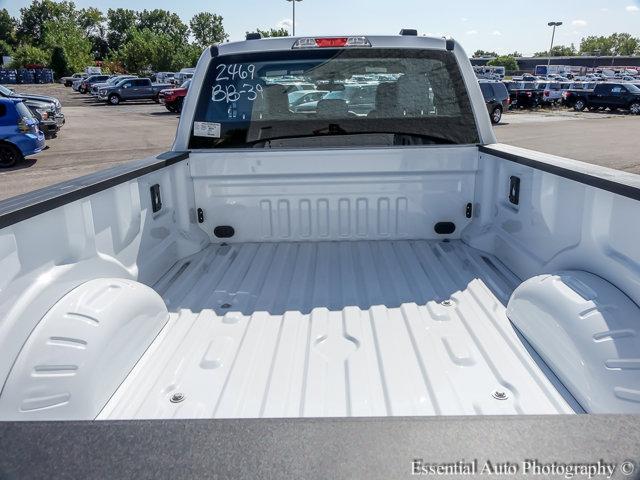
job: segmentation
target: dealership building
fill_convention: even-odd
[[[564,65],[573,67],[572,70],[581,71],[585,73],[600,68],[607,68],[634,67],[640,69],[640,56],[573,56],[569,57],[551,57],[551,65]],[[519,71],[533,73],[538,65],[545,65],[549,62],[549,57],[521,57],[516,59],[519,66]],[[471,62],[473,66],[484,66],[493,58],[488,57],[484,58],[472,58]]]

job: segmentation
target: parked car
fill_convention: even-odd
[[[193,77],[194,71],[195,73],[195,68],[184,68],[179,72],[175,73],[172,78],[171,77],[167,83],[171,83],[175,85],[181,85],[187,80]]]
[[[104,87],[99,89],[98,99],[107,102],[112,105],[117,105],[123,101],[132,100],[152,100],[159,103],[159,94],[161,90],[172,87],[168,84],[153,84],[149,78],[134,78],[122,80],[115,85]]]
[[[33,94],[23,94],[17,93],[10,89],[0,85],[0,97],[5,98],[20,98],[31,111],[34,116],[39,122],[39,128],[44,133],[46,138],[51,138],[55,137],[60,129],[65,123],[65,117],[62,111],[60,102],[57,98],[48,96]]]
[[[155,76],[156,76],[156,80],[154,80],[158,83],[173,83],[173,79],[175,74],[174,72],[157,72]]]
[[[290,108],[294,109],[298,106],[305,103],[312,102],[316,102],[320,100],[330,92],[326,91],[313,89],[315,90],[299,90],[288,93],[288,97]]]
[[[108,75],[92,75],[80,81],[77,91],[82,94],[86,94],[90,91],[92,84],[103,83],[109,80],[110,76]]]
[[[518,108],[525,109],[534,108],[540,105],[542,101],[543,92],[540,92],[537,88],[537,84],[534,82],[521,81],[523,82],[504,82],[509,92],[511,101],[511,108]]]
[[[538,82],[536,89],[540,99],[541,104],[559,104],[562,100],[562,90],[561,83],[557,81],[545,81],[541,82]]]
[[[0,167],[10,167],[14,165],[25,157],[39,153],[45,146],[45,135],[39,130],[38,121],[20,98],[10,98],[2,97],[0,101]]]
[[[640,115],[640,88],[630,83],[598,83],[593,90],[570,90],[565,93],[565,104],[573,108],[577,111],[582,111],[588,108],[591,110],[608,108],[612,110],[624,109],[635,115]]]
[[[139,77],[136,75],[119,75],[110,77],[106,82],[94,83],[91,85],[90,94],[95,97],[98,97],[99,91],[102,88],[111,86],[116,84],[123,80],[135,78]]]
[[[345,103],[348,110],[353,114],[362,116],[370,113],[375,107],[375,99],[377,88],[377,84],[347,84],[342,88],[337,89],[324,94],[320,100],[312,101],[300,104],[294,107],[293,111],[297,113],[312,113],[317,112],[319,103],[326,100],[331,101],[341,101]],[[325,102],[327,106],[329,103]]]
[[[85,73],[76,73],[71,76],[63,77],[60,79],[60,83],[64,84],[65,87],[71,87],[75,81],[81,80],[89,76]]]
[[[159,96],[160,103],[164,104],[167,109],[171,112],[178,113],[182,111],[183,104],[192,80],[190,79],[183,83],[180,87],[174,88],[164,89],[160,91]]]
[[[504,83],[497,81],[485,81],[481,80],[479,83],[489,114],[492,124],[499,124],[502,118],[503,112],[508,110],[511,102],[509,93]]]

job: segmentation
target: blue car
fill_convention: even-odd
[[[0,98],[0,167],[11,167],[27,156],[39,153],[45,146],[45,136],[39,129],[37,120],[20,98]]]

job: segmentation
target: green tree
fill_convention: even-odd
[[[87,36],[104,35],[104,23],[107,19],[100,10],[94,7],[88,7],[90,8],[80,10],[78,14],[78,24],[85,32]]]
[[[41,45],[44,40],[44,26],[47,21],[64,21],[66,20],[75,22],[77,19],[77,13],[74,2],[66,0],[61,1],[45,0],[33,0],[29,6],[20,9],[20,19],[17,34],[18,40],[22,43],[26,43],[34,45]]]
[[[276,29],[272,28],[268,30],[262,30],[258,28],[258,29],[255,30],[264,38],[275,37],[285,37],[289,36],[289,32],[286,28],[282,27],[283,28],[278,28]]]
[[[570,46],[558,45],[554,46],[551,52],[551,57],[561,57],[576,56],[578,53],[575,46],[573,44]],[[544,51],[542,52],[536,52],[533,57],[549,57],[549,51]]]
[[[580,46],[580,53],[584,55],[616,56],[627,55],[633,55],[636,51],[640,49],[640,39],[634,37],[630,34],[626,33],[615,33],[609,36],[590,36],[583,39]]]
[[[614,48],[613,54],[619,56],[626,56],[633,55],[640,46],[640,39],[634,37],[630,34],[626,33],[614,33],[611,37],[613,42]]]
[[[106,26],[105,24],[106,18],[100,10],[94,7],[80,10],[78,14],[78,25],[85,33],[90,40],[92,44],[91,52],[94,58],[101,60],[107,56],[109,48],[106,36]]]
[[[167,35],[175,41],[186,43],[188,38],[189,28],[186,24],[184,24],[178,15],[162,9],[156,9],[149,11],[145,9],[141,12],[138,12],[138,16],[137,29],[142,30],[147,29],[157,34]]]
[[[507,55],[514,57],[515,58],[520,58],[524,56],[519,52],[515,51],[515,52]]]
[[[70,74],[69,66],[67,58],[65,52],[64,48],[60,46],[55,46],[52,51],[50,63],[49,64],[54,73],[55,77],[59,79],[60,78]]]
[[[209,12],[200,12],[193,17],[190,21],[190,27],[196,42],[200,47],[204,48],[214,44],[223,43],[228,37],[223,26],[223,17]]]
[[[134,28],[128,34],[128,39],[121,47],[118,51],[116,57],[122,64],[127,71],[138,73],[144,72],[152,69],[156,52],[155,45],[156,41],[154,33],[147,29],[141,31]]]
[[[0,66],[2,63],[2,57],[5,56],[12,56],[13,54],[13,49],[11,45],[4,40],[0,40]]]
[[[0,9],[0,41],[6,42],[10,46],[16,46],[16,21],[11,17],[6,9]]]
[[[174,62],[172,70],[178,71],[182,68],[195,67],[198,61],[203,49],[198,45],[192,44],[187,43],[180,46],[179,47],[174,57]]]
[[[44,24],[44,47],[51,51],[57,46],[62,47],[67,58],[69,67],[74,71],[81,71],[87,66],[93,64],[94,59],[91,53],[93,44],[76,22],[69,20],[64,21],[49,21]]]
[[[491,52],[482,50],[478,50],[473,54],[473,58],[485,58],[490,57],[494,58],[500,56],[495,52]]]
[[[107,32],[106,37],[109,49],[112,51],[117,51],[129,38],[129,34],[136,25],[137,15],[135,11],[128,9],[119,8],[115,9],[109,9],[107,13]]]
[[[188,43],[181,44],[174,41],[169,35],[156,33],[148,29],[139,30],[134,28],[129,34],[130,38],[110,60],[118,62],[129,72],[144,73],[151,71],[176,71],[182,68],[195,66],[202,52],[199,46]]]
[[[511,56],[505,55],[507,56],[499,56],[493,59],[486,64],[489,66],[501,66],[505,67],[506,71],[517,71],[519,68],[518,64],[515,58]]]
[[[12,57],[12,63],[10,64],[10,68],[22,68],[31,65],[37,65],[48,66],[49,55],[42,49],[29,45],[22,45],[16,49]]]

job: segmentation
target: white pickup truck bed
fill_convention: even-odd
[[[505,314],[505,304],[519,280],[499,260],[456,241],[366,241],[354,242],[218,244],[178,263],[153,287],[162,295],[172,315],[169,322],[101,413],[100,418],[230,418],[376,416],[573,413],[566,394],[546,368],[517,335]],[[183,400],[174,404],[170,397],[181,393]]]

